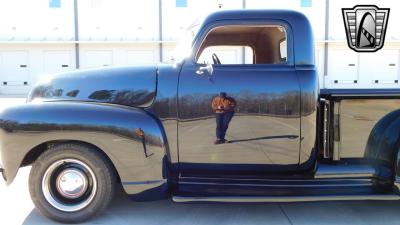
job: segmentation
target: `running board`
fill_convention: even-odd
[[[395,194],[374,194],[370,195],[342,195],[320,196],[220,196],[198,197],[193,197],[173,196],[172,198],[174,202],[182,202],[180,203],[189,202],[227,202],[248,203],[255,202],[253,203],[262,202],[304,202],[327,201],[333,201],[356,200],[400,200],[400,196]]]
[[[377,173],[377,172],[374,167],[373,167],[369,165],[332,165],[320,164],[317,169],[314,177],[318,179],[319,178],[356,178],[374,178]]]

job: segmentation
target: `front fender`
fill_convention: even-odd
[[[36,146],[51,141],[73,140],[89,143],[98,147],[110,158],[118,173],[125,190],[129,194],[137,194],[156,188],[166,191],[167,185],[167,168],[169,160],[168,148],[163,128],[159,120],[145,110],[130,107],[105,104],[74,102],[55,102],[47,103],[33,103],[9,108],[0,113],[0,148],[1,158],[7,183],[11,183],[15,177],[23,159],[28,152]]]

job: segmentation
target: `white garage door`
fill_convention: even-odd
[[[84,52],[82,60],[82,68],[87,68],[100,67],[109,66],[113,65],[113,51],[109,50],[89,50]]]
[[[74,69],[72,65],[72,52],[70,51],[45,51],[44,54],[44,64],[43,62],[44,68],[44,73],[49,74],[57,73],[66,71]]]
[[[390,88],[397,87],[398,81],[399,80],[397,72],[398,66],[398,62],[399,54],[398,50],[381,50],[371,54],[360,54],[360,74],[367,79],[367,81],[371,87],[382,88]]]
[[[325,86],[328,88],[353,88],[357,86],[358,80],[358,58],[357,53],[352,50],[348,49],[329,49],[328,54],[328,73],[325,79]]]
[[[29,83],[30,82],[29,78],[28,51],[4,51],[0,53],[0,76],[1,94],[23,94],[27,92]]]
[[[128,65],[145,64],[151,64],[155,63],[155,52],[152,50],[130,50],[128,51],[127,52],[127,63]]]

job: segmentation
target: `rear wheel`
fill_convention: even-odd
[[[72,143],[74,144],[62,144],[50,148],[39,157],[32,166],[29,179],[29,188],[32,199],[37,209],[44,215],[57,221],[71,223],[82,222],[92,217],[105,209],[112,200],[116,189],[116,175],[113,167],[110,163],[108,159],[95,149],[86,145]]]

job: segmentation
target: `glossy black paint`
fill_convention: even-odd
[[[200,76],[195,73],[199,66],[186,63],[183,67],[180,75],[178,91],[179,115],[178,129],[180,162],[186,166],[180,168],[182,172],[204,173],[206,170],[214,174],[219,173],[223,174],[229,171],[238,175],[242,173],[259,173],[296,171],[299,162],[300,130],[300,85],[294,67],[287,65],[258,65],[250,66],[214,65],[213,74]],[[228,129],[227,138],[231,143],[218,145],[213,143],[216,138],[215,123],[215,114],[211,108],[212,98],[223,92],[237,101],[236,111]]]
[[[23,159],[31,149],[44,143],[50,143],[68,141],[77,141],[93,145],[105,153],[114,165],[117,171],[126,192],[130,194],[138,194],[145,190],[160,187],[165,194],[167,190],[167,168],[170,164],[169,155],[163,128],[156,117],[141,109],[122,106],[93,103],[53,102],[32,103],[6,109],[2,112],[0,120],[0,138],[2,158],[8,183],[12,182]],[[142,137],[137,135],[135,130],[139,128],[145,133],[145,145],[150,156],[146,157]]]
[[[366,146],[365,157],[366,158],[372,161],[380,166],[384,166],[388,168],[392,168],[396,163],[395,161],[397,157],[396,157],[399,150],[400,142],[400,108],[388,114],[382,118],[376,123],[371,132],[368,138],[368,141]]]
[[[177,120],[177,89],[178,79],[181,68],[181,64],[170,65],[162,64],[158,64],[158,74],[157,95],[153,103],[150,107],[146,108],[146,111],[150,112],[155,115],[159,119],[163,126],[165,131],[167,141],[165,145],[169,148],[171,164],[171,173],[170,178],[176,177],[179,172],[178,169],[179,158],[178,145],[178,138],[177,131],[178,133]]]
[[[134,107],[147,107],[151,105],[155,97],[156,93],[157,78],[155,65],[146,67],[120,67],[85,70],[80,70],[59,74],[56,76],[41,80],[30,92],[28,98],[28,103],[37,99],[44,101],[85,101],[92,102],[109,103]]]
[[[311,170],[316,162],[316,158],[318,153],[318,149],[316,145],[317,141],[317,118],[318,96],[319,92],[318,75],[314,66],[296,66],[296,72],[299,80],[301,92],[301,107],[301,130],[300,149],[299,158],[300,170]]]

